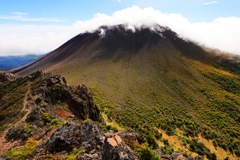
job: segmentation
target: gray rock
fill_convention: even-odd
[[[105,160],[110,160],[114,159],[121,160],[137,160],[139,159],[132,151],[122,140],[118,135],[114,134],[107,134],[103,145],[102,146],[101,150],[102,154],[102,159]]]
[[[91,155],[92,154],[81,154],[77,156],[77,160],[102,160],[102,159],[99,155],[95,154]]]
[[[80,141],[80,137],[78,133],[79,131],[79,127],[76,123],[72,122],[64,125],[60,128],[57,129],[51,136],[47,145],[47,151],[51,153],[60,152],[65,150],[68,152],[72,151],[74,147],[75,148],[79,148],[81,140]]]

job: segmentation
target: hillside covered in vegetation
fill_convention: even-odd
[[[68,79],[68,83],[72,85],[76,85],[80,83],[86,84],[91,90],[93,95],[93,99],[100,109],[103,118],[107,124],[110,124],[119,129],[129,130],[133,129],[138,133],[146,137],[149,136],[157,140],[157,144],[165,154],[170,154],[178,152],[184,155],[190,155],[201,156],[207,159],[237,159],[240,155],[240,89],[239,64],[235,60],[239,57],[233,57],[226,55],[207,51],[192,42],[181,39],[178,35],[169,29],[157,25],[154,31],[148,28],[136,29],[135,32],[128,30],[122,25],[111,27],[102,27],[105,34],[101,35],[100,29],[93,33],[88,33],[80,34],[64,44],[50,54],[27,67],[15,69],[11,71],[20,75],[27,75],[37,70],[42,70],[45,72],[53,72],[62,75]]]

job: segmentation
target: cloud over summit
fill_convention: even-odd
[[[235,17],[223,18],[218,18],[209,23],[204,22],[198,23],[192,23],[190,22],[180,14],[170,14],[161,12],[152,8],[146,8],[142,9],[136,6],[134,6],[114,13],[110,16],[105,14],[98,13],[94,15],[92,19],[85,21],[77,21],[71,26],[57,26],[59,25],[51,26],[26,26],[0,25],[0,55],[19,54],[23,54],[30,53],[35,54],[46,53],[56,48],[69,39],[76,35],[87,31],[91,32],[103,25],[110,25],[127,24],[130,28],[134,26],[139,27],[143,25],[146,27],[150,27],[156,23],[162,26],[167,26],[177,33],[182,37],[193,40],[205,46],[219,49],[231,53],[240,54],[240,49],[238,46],[240,43],[240,33],[239,29],[240,25],[240,18]]]

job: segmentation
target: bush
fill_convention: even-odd
[[[89,119],[87,119],[82,122],[82,123],[91,122],[93,120]]]
[[[156,152],[150,148],[149,149],[148,145],[144,144],[140,149],[138,153],[139,153],[139,158],[142,160],[160,160],[160,158]]]
[[[117,127],[110,125],[108,125],[106,126],[107,130],[113,130],[114,132],[118,132],[119,131]]]
[[[37,146],[37,142],[33,141],[35,140],[29,139],[26,144],[25,144],[23,149],[21,150],[14,148],[10,150],[11,151],[5,153],[5,155],[13,159],[26,160],[29,155],[35,152],[35,147]]]
[[[149,145],[152,149],[157,149],[158,147],[158,145],[156,139],[153,135],[147,135],[146,138],[146,140]]]

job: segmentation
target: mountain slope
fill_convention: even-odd
[[[240,155],[240,124],[240,106],[239,75],[235,73],[239,66],[228,63],[228,59],[222,59],[222,57],[206,51],[194,43],[186,41],[178,37],[175,33],[168,29],[157,25],[155,31],[147,28],[138,29],[134,32],[125,29],[124,26],[115,26],[113,27],[103,27],[99,30],[93,33],[88,33],[80,34],[64,44],[50,54],[34,63],[24,68],[19,68],[11,71],[21,75],[26,75],[37,70],[43,70],[46,72],[55,72],[66,77],[70,84],[74,84],[83,83],[90,87],[93,92],[94,98],[102,111],[107,115],[109,119],[116,122],[121,126],[132,128],[145,135],[156,134],[158,129],[163,130],[170,135],[176,134],[181,140],[181,136],[189,137],[186,141],[188,150],[205,156],[209,159],[213,158],[209,151],[191,148],[191,144],[198,143],[191,138],[200,139],[199,136],[209,139],[215,146],[223,148],[226,152],[225,157],[216,157],[220,159],[226,158],[230,151],[232,155]],[[170,151],[166,144],[165,152]],[[175,131],[179,128],[183,133]]]

